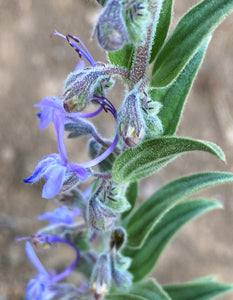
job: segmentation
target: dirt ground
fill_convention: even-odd
[[[90,38],[93,23],[98,13],[98,7],[93,0],[0,0],[0,130],[0,284],[0,300],[24,300],[24,292],[28,281],[35,274],[35,270],[26,257],[23,243],[15,243],[14,238],[32,234],[42,225],[37,220],[37,216],[53,206],[52,202],[41,198],[41,184],[29,185],[23,183],[23,179],[30,175],[38,161],[46,155],[56,151],[56,138],[52,127],[43,132],[38,129],[37,111],[33,105],[41,101],[44,96],[61,95],[64,81],[67,75],[74,67],[77,62],[77,56],[64,40],[57,37],[49,38],[55,27],[59,32],[77,35],[86,43],[96,60],[106,61],[105,54]],[[232,96],[233,92],[232,76],[233,72],[233,18],[231,14],[215,32],[204,63],[190,95],[178,133],[180,135],[209,140],[220,145],[226,154],[227,164],[219,162],[216,158],[204,153],[195,153],[187,154],[148,179],[142,181],[140,193],[141,200],[152,194],[155,188],[171,180],[192,172],[212,170],[233,171],[233,114]],[[217,274],[220,281],[233,282],[233,185],[226,185],[212,188],[200,195],[215,198],[224,204],[225,209],[209,213],[188,225],[178,234],[164,253],[154,274],[159,282],[165,283],[189,280],[210,274]],[[173,18],[174,25],[188,8],[199,1],[188,0],[184,1],[176,0]],[[77,161],[84,161],[85,144],[69,143],[69,153]],[[56,268],[59,258],[66,263],[65,253],[61,256],[47,255],[44,260]],[[98,119],[97,124],[100,131],[110,135],[112,129],[105,125],[108,120],[106,116],[106,122]],[[114,97],[116,105],[121,95],[121,86],[117,86]],[[233,299],[232,295],[221,298],[227,300]]]

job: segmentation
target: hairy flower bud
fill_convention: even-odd
[[[149,137],[156,136],[160,135],[163,131],[163,128],[162,123],[158,116],[158,114],[162,106],[161,102],[154,101],[145,93],[146,94],[141,93],[142,95],[141,99],[142,105],[143,114],[145,123],[146,132],[146,136]]]
[[[92,273],[91,280],[91,290],[93,291],[95,299],[98,300],[102,299],[107,293],[108,292],[110,288],[111,278],[111,265],[109,255],[110,254],[104,253],[99,256]]]
[[[116,216],[111,209],[103,204],[99,200],[94,194],[90,200],[87,212],[88,220],[91,227],[98,231],[106,231],[110,230],[113,226],[116,220]]]
[[[150,24],[152,21],[150,12],[149,12],[147,0],[139,0],[131,1],[133,0],[129,0],[124,2],[125,8],[125,20],[128,32],[128,34],[132,43],[140,45],[141,44],[145,42],[147,34],[147,29]]]
[[[127,289],[131,286],[133,277],[131,273],[130,273],[126,270],[117,266],[118,264],[117,259],[118,259],[116,255],[113,255],[111,258],[112,274],[112,278],[113,282],[117,288],[125,290]]]
[[[105,50],[110,51],[115,51],[121,48],[124,44],[128,42],[128,35],[123,13],[123,7],[122,0],[110,0],[106,5],[101,15],[100,16],[96,26],[98,40],[100,44]]]
[[[103,190],[102,195],[101,193],[102,198],[101,199],[106,206],[111,208],[114,212],[120,213],[124,212],[130,209],[131,206],[127,199],[125,195],[126,193],[127,184],[125,185],[118,185],[114,183],[114,182],[110,180]]]
[[[149,11],[148,6],[147,0],[110,0],[108,1],[97,1],[101,4],[105,6],[101,14],[97,23],[96,28],[98,40],[100,44],[105,50],[110,51],[115,51],[120,49],[128,42],[139,45],[145,42],[147,34],[147,30],[152,21],[151,14]]]
[[[145,126],[142,113],[141,106],[140,98],[138,94],[137,90],[132,90],[126,97],[118,113],[117,123],[118,127],[118,131],[120,136],[128,147],[134,147],[140,144],[144,137],[145,133]]]
[[[125,230],[121,227],[116,227],[111,234],[110,241],[110,247],[111,249],[115,248],[117,251],[122,247],[125,242],[126,238],[126,234]]]
[[[98,66],[100,67],[87,68],[80,71],[80,70],[72,72],[69,74],[65,83],[64,90],[65,99],[64,102],[64,107],[67,112],[78,112],[83,110],[86,106],[89,100],[96,94],[96,89],[99,93],[101,90],[104,94],[104,89],[109,88],[112,84],[109,74],[109,69],[103,66]]]

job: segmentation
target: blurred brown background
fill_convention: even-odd
[[[32,186],[23,183],[23,179],[30,175],[38,161],[46,155],[57,151],[56,138],[52,127],[43,132],[38,129],[37,111],[32,105],[41,101],[44,96],[61,95],[64,81],[68,73],[72,71],[78,60],[77,54],[63,40],[57,37],[50,38],[50,34],[56,29],[65,34],[69,33],[78,36],[86,43],[96,60],[107,61],[104,52],[90,39],[93,24],[97,17],[99,9],[94,0],[0,0],[0,130],[0,296],[1,300],[22,300],[27,282],[35,273],[35,269],[29,262],[24,251],[24,243],[14,243],[15,237],[32,234],[42,225],[36,220],[37,215],[52,207],[52,200],[40,199],[42,184],[38,183]],[[233,87],[233,17],[229,16],[215,32],[202,68],[191,92],[179,130],[178,134],[212,141],[220,145],[226,153],[227,165],[218,161],[216,158],[204,153],[191,153],[184,156],[141,183],[140,198],[144,199],[153,193],[154,188],[180,176],[197,171],[218,170],[233,171],[233,157],[232,153],[233,143],[232,101]],[[213,197],[224,204],[226,210],[213,212],[196,220],[184,228],[176,237],[164,253],[154,274],[159,282],[164,283],[189,280],[210,274],[217,274],[220,281],[233,282],[233,198],[232,193],[233,185],[224,185],[202,192],[201,195]],[[191,0],[181,1],[176,0],[172,22],[176,24],[178,20],[189,7],[199,2]],[[74,141],[68,143],[70,155],[77,161],[82,161],[85,144]],[[113,128],[106,127],[103,118],[96,123],[100,131],[110,136]],[[118,85],[115,89],[115,102],[119,107],[119,99],[122,94],[122,86]],[[57,256],[52,255],[52,262],[48,259],[49,263],[54,267],[58,265]],[[227,300],[233,299],[232,295],[221,298]],[[106,115],[106,121],[111,120]]]

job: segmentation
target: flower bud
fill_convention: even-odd
[[[128,37],[127,30],[123,14],[123,5],[121,0],[109,0],[100,16],[96,26],[97,33],[97,37],[100,44],[106,51],[115,51],[121,48],[124,44],[128,42]]]
[[[92,273],[91,280],[91,289],[94,294],[95,299],[98,300],[103,298],[109,290],[110,289],[111,277],[111,267],[109,255],[110,254],[104,253],[99,256]]]
[[[108,67],[103,66],[88,68],[72,72],[68,76],[65,83],[64,90],[65,99],[64,102],[64,107],[67,112],[79,112],[83,110],[86,106],[88,102],[88,100],[92,98],[96,92],[96,88],[102,90],[110,87],[112,83],[107,84],[110,80]]]
[[[139,45],[145,42],[148,33],[147,32],[148,27],[151,23],[152,21],[150,12],[149,12],[147,0],[138,0],[134,1],[128,0],[129,1],[125,1],[125,21],[127,28],[129,37],[131,42],[135,44]]]
[[[146,135],[147,137],[151,137],[161,135],[162,131],[163,133],[163,128],[162,123],[158,116],[158,114],[162,106],[161,102],[154,101],[145,93],[141,99],[144,118],[146,131]]]
[[[131,264],[132,262],[132,258],[128,257],[126,257],[122,255],[118,252],[119,253],[116,253],[114,258],[115,262],[115,266],[120,268],[121,269],[127,270]]]
[[[121,227],[117,227],[119,228],[115,228],[112,233],[110,239],[110,247],[111,249],[115,248],[117,251],[122,247],[125,242],[126,238],[126,234],[125,230]]]
[[[122,268],[119,268],[115,265],[117,264],[116,260],[116,256],[112,256],[111,258],[112,272],[112,278],[113,282],[117,288],[125,290],[128,289],[132,285],[132,281],[133,277],[131,273]]]
[[[118,213],[121,213],[126,211],[130,209],[131,206],[127,199],[125,195],[126,193],[126,191],[127,185],[116,185],[113,181],[109,181],[105,188],[104,189],[102,194],[103,200],[103,204],[104,202],[106,206],[111,208],[114,211]]]
[[[116,220],[116,216],[110,208],[101,203],[98,198],[94,195],[90,200],[87,212],[89,224],[91,225],[91,227],[98,231],[107,231],[111,229],[113,227]]]
[[[137,90],[132,90],[126,97],[118,113],[117,122],[118,130],[119,134],[127,146],[134,147],[140,144],[144,137],[145,133],[145,126],[142,113],[140,99]]]

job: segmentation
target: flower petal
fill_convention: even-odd
[[[35,252],[31,244],[27,240],[25,247],[26,252],[30,260],[34,266],[35,266],[39,273],[41,273],[49,277],[49,275],[48,273],[40,261]]]
[[[57,161],[60,160],[60,156],[57,154],[50,154],[42,159],[37,165],[34,172],[29,178],[25,179],[24,178],[24,182],[29,183],[33,183],[37,181],[45,175],[54,164],[57,164]]]
[[[65,113],[65,111],[63,107],[63,100],[59,99],[61,98],[55,97],[45,97],[41,102],[34,105],[36,107],[50,107],[51,109],[55,109],[60,110],[60,111]]]
[[[81,211],[80,209],[76,207],[72,210],[71,210],[65,206],[63,206],[56,209],[52,212],[46,212],[38,217],[39,220],[49,220],[50,222],[50,224],[56,224],[61,223],[68,224],[72,224],[80,213]]]
[[[57,165],[50,170],[48,174],[46,174],[47,180],[47,181],[44,186],[42,192],[42,197],[48,199],[50,199],[56,196],[59,192],[63,184],[65,177],[66,170],[67,168],[66,167],[61,165]]]
[[[64,120],[65,118],[63,114],[62,114],[58,111],[54,111],[53,118],[53,120],[57,135],[58,149],[63,161],[63,163],[67,164],[68,159],[65,145],[64,132]]]
[[[40,117],[40,122],[39,126],[40,130],[43,130],[49,126],[52,121],[53,110],[51,108],[47,107],[41,107],[41,111],[39,115],[38,113],[39,119]]]
[[[73,72],[84,69],[85,67],[85,62],[82,60],[80,60],[78,64],[76,66]]]
[[[81,181],[85,181],[88,177],[88,173],[87,169],[77,164],[73,163],[69,163],[68,168],[69,166],[69,169],[74,171],[77,175],[78,177]]]
[[[63,107],[63,101],[57,97],[46,97],[39,103],[34,105],[37,107],[41,107],[41,111],[38,115],[40,119],[40,123],[39,127],[42,131],[43,130],[50,125],[49,124],[53,121],[53,117],[54,111],[58,111],[62,114],[66,113]]]

